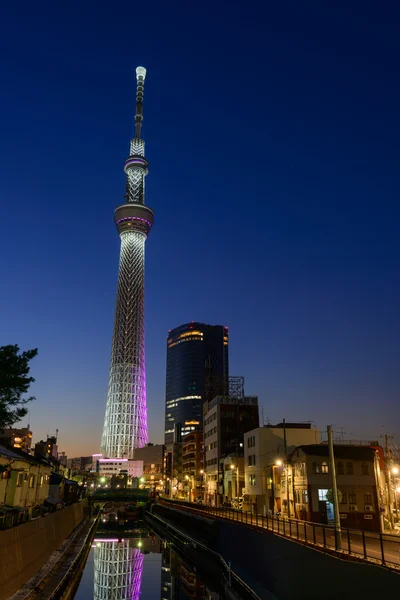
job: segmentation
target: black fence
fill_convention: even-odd
[[[365,531],[341,527],[340,532],[336,532],[333,526],[293,519],[258,514],[226,507],[213,507],[201,504],[196,504],[184,501],[163,499],[164,501],[200,512],[276,533],[317,547],[345,553],[349,555],[378,563],[389,567],[400,568],[400,536]]]
[[[261,600],[257,594],[233,569],[230,563],[227,563],[221,555],[207,546],[197,539],[193,538],[179,528],[155,514],[147,512],[145,517],[148,522],[159,534],[162,533],[169,541],[174,543],[175,549],[179,549],[189,556],[192,550],[192,557],[195,561],[194,564],[198,567],[203,565],[203,570],[205,566],[200,559],[206,555],[209,562],[207,567],[207,571],[211,576],[219,578],[222,573],[226,586],[229,591],[229,596],[224,595],[224,597],[234,598],[240,598],[244,600]],[[215,572],[215,567],[217,567],[218,573]]]

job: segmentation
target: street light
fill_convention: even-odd
[[[392,469],[392,473],[396,475],[399,473],[399,468],[397,467],[393,467]]]
[[[239,506],[239,467],[237,467],[236,474],[236,484],[235,489],[236,487],[236,493],[237,503]],[[235,465],[231,463],[230,467],[232,471],[235,470]],[[233,480],[233,475],[232,478]]]
[[[279,467],[280,466],[282,466],[282,460],[278,459],[275,461],[275,465]]]

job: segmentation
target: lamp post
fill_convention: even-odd
[[[201,476],[201,497],[203,502],[205,502],[205,494],[204,477],[204,470],[202,469],[200,469],[199,473]]]
[[[238,504],[239,502],[239,468],[238,466],[235,473],[235,478],[236,480],[235,485],[236,497]],[[233,478],[233,473],[235,470],[235,465],[231,464],[230,469],[231,467],[232,473],[232,480]]]
[[[281,467],[283,463],[281,459],[277,458],[275,462],[265,467],[266,473],[269,468],[271,471],[270,484],[271,482],[271,504],[269,501],[269,493],[268,478],[265,474],[266,482],[266,496],[268,503],[267,510],[272,510],[272,514],[276,513],[275,512],[275,492],[274,469],[276,467]],[[270,506],[272,503],[272,507]]]
[[[394,499],[396,515],[396,519],[395,517],[396,522],[399,521],[398,509],[398,505],[397,494],[399,492],[400,488],[398,486],[394,488]],[[399,474],[399,468],[396,466],[392,468],[392,474],[396,476],[400,475]]]

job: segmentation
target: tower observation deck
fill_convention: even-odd
[[[145,445],[148,441],[148,427],[147,423],[144,312],[144,284],[145,242],[154,221],[154,213],[145,203],[145,177],[148,171],[148,163],[144,155],[144,140],[140,137],[143,118],[143,98],[146,69],[139,66],[136,70],[137,86],[135,124],[135,136],[130,143],[130,153],[124,164],[124,169],[126,176],[126,202],[115,209],[114,218],[121,242],[116,305],[108,391],[101,447],[102,455],[112,458],[120,457],[132,458],[134,449]]]

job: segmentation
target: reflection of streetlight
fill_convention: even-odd
[[[189,476],[187,475],[185,475],[185,479],[188,480],[189,480]]]

